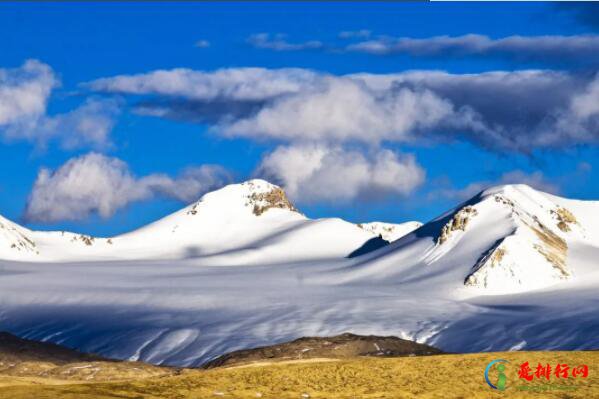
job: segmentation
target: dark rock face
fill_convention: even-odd
[[[278,361],[317,358],[330,358],[339,359],[366,356],[389,357],[434,355],[443,353],[442,351],[430,346],[391,336],[387,337],[373,336],[362,336],[349,333],[345,333],[340,335],[331,337],[304,337],[290,342],[264,347],[236,351],[223,355],[204,364],[203,368],[210,368],[264,361]]]

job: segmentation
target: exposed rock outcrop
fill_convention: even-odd
[[[561,231],[566,232],[571,231],[571,225],[578,225],[578,222],[574,215],[567,209],[562,207],[558,207],[550,212],[558,221],[557,226]]]
[[[254,192],[248,196],[248,204],[253,207],[252,210],[255,215],[259,216],[271,208],[276,208],[285,209],[296,212],[298,211],[288,199],[284,191],[278,187],[273,187],[270,191],[264,192]]]
[[[454,214],[452,218],[444,225],[437,239],[437,244],[440,245],[447,241],[451,235],[455,231],[465,231],[468,224],[471,219],[478,214],[478,211],[472,206],[469,205],[464,207]]]

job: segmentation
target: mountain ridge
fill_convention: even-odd
[[[574,277],[576,267],[569,262],[569,248],[584,246],[599,247],[599,224],[592,215],[599,210],[599,202],[566,199],[535,190],[525,185],[501,185],[484,190],[475,196],[402,237],[388,246],[366,255],[363,260],[364,270],[354,270],[352,279],[368,275],[397,276],[432,275],[434,270],[442,275],[449,269],[459,270],[460,274],[456,277],[466,285],[486,294],[506,294],[544,288]],[[410,260],[403,258],[402,253],[412,253]]]
[[[206,194],[188,206],[135,230],[113,237],[96,237],[68,232],[51,232],[33,231],[0,217],[0,258],[29,261],[61,261],[137,259],[175,259],[209,257],[215,262],[220,262],[216,257],[237,251],[236,262],[241,263],[270,262],[285,260],[281,252],[292,253],[289,260],[299,261],[320,258],[341,258],[350,255],[380,233],[371,229],[364,229],[338,218],[308,219],[294,206],[280,187],[259,179],[255,179],[237,184],[232,184]],[[402,225],[390,225],[386,228],[408,230]],[[316,239],[336,238],[325,245]],[[278,251],[275,247],[284,244],[288,249]],[[311,255],[309,248],[317,249]],[[299,252],[309,255],[301,257]]]
[[[338,220],[307,220],[297,213],[276,207],[254,216],[252,205],[236,207],[244,220],[261,221],[268,233],[240,249],[180,258],[128,259],[101,259],[92,261],[15,262],[3,260],[0,275],[1,328],[27,338],[59,343],[107,357],[181,366],[197,365],[228,352],[286,342],[304,336],[332,336],[347,332],[362,335],[393,336],[437,347],[446,352],[466,352],[519,350],[594,349],[599,348],[597,304],[599,241],[598,202],[571,200],[542,193],[525,186],[504,186],[483,192],[382,248],[351,258],[336,256],[350,240],[341,240],[339,231],[358,231],[362,237],[374,237],[352,224]],[[187,207],[178,215],[184,220],[198,221],[201,215],[214,216],[209,203],[223,205],[221,200],[199,203],[196,215],[187,215]],[[563,257],[566,276],[552,263],[549,251],[559,250],[562,240],[568,245]],[[86,249],[117,244],[97,242],[90,246],[79,239],[71,244]],[[199,223],[212,236],[239,232],[213,231],[213,224]],[[178,236],[162,226],[159,230],[167,237]],[[239,219],[234,211],[230,222],[233,227]],[[166,238],[155,242],[169,248]],[[273,222],[281,222],[279,229],[272,229]]]

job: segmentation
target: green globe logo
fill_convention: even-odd
[[[496,359],[489,363],[486,368],[484,373],[486,382],[491,388],[503,391],[506,387],[507,378],[505,374],[505,363],[510,363],[506,360],[502,359]],[[491,382],[489,378],[489,372],[494,364],[497,371],[498,375],[497,383],[496,385]]]

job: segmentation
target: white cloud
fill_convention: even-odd
[[[44,147],[52,140],[58,141],[63,149],[90,148],[104,148],[110,146],[110,133],[114,125],[116,116],[120,111],[119,101],[109,99],[87,99],[82,105],[69,112],[52,116],[45,116],[29,119],[24,118],[6,127],[4,131],[4,136],[8,141],[25,140],[35,143],[39,147]]]
[[[401,53],[416,56],[480,55],[493,55],[508,56],[520,59],[530,59],[549,60],[561,62],[566,58],[587,61],[591,58],[597,61],[599,49],[599,35],[581,35],[565,36],[561,35],[523,36],[516,35],[507,37],[494,39],[484,35],[476,34],[469,34],[461,36],[438,36],[426,38],[394,37],[384,36],[376,39],[359,42],[347,46],[347,50],[382,55]]]
[[[316,140],[341,142],[351,140],[375,143],[385,139],[400,141],[407,141],[414,132],[434,127],[442,120],[456,117],[452,104],[440,98],[430,91],[405,89],[380,93],[353,79],[325,78],[319,87],[308,89],[294,95],[281,97],[250,117],[219,126],[216,130],[230,136],[267,137],[286,140]]]
[[[291,43],[286,40],[286,35],[282,34],[278,34],[272,35],[268,33],[259,33],[250,36],[247,40],[249,44],[257,48],[274,50],[275,51],[295,51],[311,49],[319,49],[323,47],[323,43],[315,40],[297,43]]]
[[[59,86],[60,82],[50,67],[36,60],[28,60],[21,67],[14,69],[0,69],[0,136],[9,141],[25,140],[33,143],[39,147],[44,147],[51,141],[56,141],[64,148],[70,149],[82,147],[102,148],[110,144],[109,136],[114,124],[114,118],[119,112],[119,101],[108,99],[88,99],[77,108],[62,114],[47,115],[47,105],[53,89]]]
[[[580,120],[587,120],[599,115],[599,75],[597,75],[593,81],[588,85],[584,91],[574,96],[571,101],[570,108],[571,112]]]
[[[232,68],[208,72],[182,69],[100,79],[87,85],[94,90],[146,96],[137,109],[144,114],[208,124],[216,134],[293,142],[308,140],[339,143],[361,141],[370,145],[386,141],[441,142],[456,138],[464,139],[497,151],[529,152],[533,148],[543,148],[595,142],[599,139],[599,125],[594,117],[592,77],[550,70],[500,71],[470,74],[452,74],[440,71],[413,71],[390,74],[357,74],[338,76],[301,69]]]
[[[28,60],[21,67],[13,69],[0,69],[0,127],[15,123],[21,120],[26,119],[39,117],[45,113],[48,99],[53,88],[57,87],[60,83],[49,66],[36,60]]]
[[[221,69],[211,72],[198,71],[182,68],[169,70],[159,70],[144,74],[130,75],[123,75],[95,80],[84,85],[92,90],[106,92],[141,95],[154,95],[172,97],[180,97],[192,100],[204,100],[208,101],[221,100],[261,100],[273,98],[285,94],[298,92],[312,81],[320,76],[310,70],[290,68],[271,70],[263,68],[237,68]]]
[[[179,175],[173,178],[163,174],[154,174],[145,176],[138,180],[138,184],[150,190],[152,194],[166,197],[176,199],[185,203],[189,203],[197,199],[204,193],[213,189],[218,188],[232,180],[231,174],[223,167],[216,165],[203,165],[184,169]]]
[[[71,159],[54,171],[47,169],[40,170],[27,203],[25,218],[30,221],[51,222],[62,220],[81,220],[95,214],[105,218],[109,217],[117,211],[132,202],[146,200],[156,196],[163,196],[189,202],[197,198],[203,193],[221,185],[229,180],[229,175],[225,170],[217,166],[206,165],[186,170],[178,177],[174,178],[161,174],[154,174],[138,178],[133,175],[124,161],[95,153],[85,155]]]
[[[392,194],[407,195],[423,183],[426,174],[412,155],[400,155],[387,149],[375,150],[368,154],[364,154],[360,151],[344,149],[338,146],[332,147],[314,144],[291,146],[281,146],[264,157],[256,171],[256,175],[270,179],[282,185],[291,198],[299,202],[349,200],[361,197],[378,197]]]

